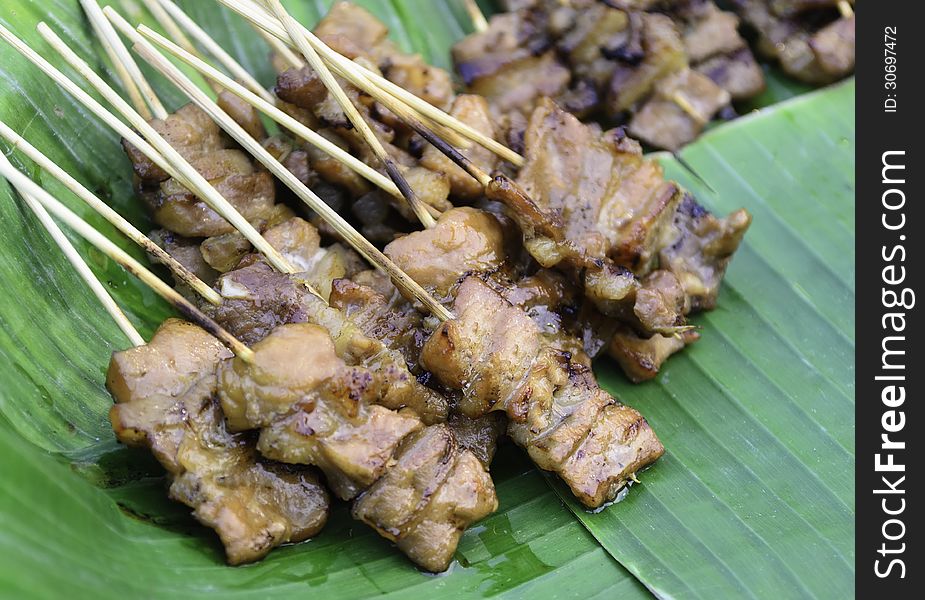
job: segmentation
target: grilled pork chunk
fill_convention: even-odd
[[[248,220],[259,219],[272,209],[275,201],[275,188],[272,175],[256,168],[244,152],[233,148],[230,140],[223,136],[218,126],[201,109],[190,103],[168,116],[166,120],[152,120],[151,124],[196,170]],[[148,205],[157,224],[177,234],[187,237],[206,237],[235,231],[232,226],[178,182],[170,177],[128,142],[123,141],[123,145],[132,163],[137,179],[138,192]]]
[[[460,447],[453,429],[446,425],[434,425],[412,434],[405,441],[394,458],[395,462],[382,477],[357,499],[352,509],[354,517],[370,525],[385,538],[393,541],[413,561],[429,571],[440,572],[448,568],[463,533],[468,526],[494,512],[498,503],[493,484],[486,469],[475,454]]]
[[[277,272],[261,260],[256,259],[253,263],[223,275],[219,278],[217,286],[224,300],[217,308],[205,304],[202,308],[220,324],[238,338],[251,343],[259,342],[281,325],[293,323],[309,323],[324,327],[337,342],[339,348],[350,353],[353,360],[351,364],[361,365],[375,372],[387,381],[373,401],[393,410],[408,408],[427,423],[446,421],[448,408],[446,398],[421,384],[411,372],[402,352],[402,343],[393,348],[386,344],[389,340],[375,339],[364,334],[363,327],[353,322],[341,311],[328,306],[299,282],[300,276],[290,276]]]
[[[259,458],[249,437],[228,432],[216,396],[216,366],[231,355],[220,342],[198,327],[176,319],[169,319],[163,323],[147,345],[114,353],[107,374],[107,385],[115,401],[109,415],[117,438],[124,444],[149,448],[168,473],[170,497],[193,508],[196,519],[217,532],[223,543],[229,564],[238,564],[258,560],[279,544],[304,540],[319,532],[328,518],[329,496],[310,469],[282,465]]]
[[[252,346],[256,357],[251,364],[237,359],[225,361],[219,369],[219,395],[231,429],[260,429],[257,447],[263,455],[288,463],[318,465],[336,495],[344,499],[357,498],[353,515],[374,527],[380,534],[392,540],[416,563],[434,572],[447,569],[464,529],[498,508],[491,479],[476,454],[459,447],[452,429],[444,424],[426,426],[412,411],[394,411],[374,403],[390,382],[379,370],[353,364],[359,351],[342,339],[336,342],[324,328],[309,324],[290,324],[277,327],[270,335]]]
[[[542,334],[535,322],[521,310],[511,305],[485,282],[470,276],[459,286],[453,308],[457,318],[443,323],[423,347],[421,361],[445,386],[462,391],[460,410],[469,417],[477,417],[493,410],[503,411],[510,420],[508,431],[514,441],[525,448],[538,467],[558,473],[584,504],[594,508],[611,499],[634,473],[657,459],[665,451],[644,418],[636,411],[619,403],[599,387],[589,367],[571,360],[571,355]]]
[[[855,15],[844,17],[838,13],[836,0],[821,0],[817,2],[776,2],[768,0],[735,0],[733,6],[744,22],[759,33],[758,48],[763,55],[779,60],[781,66],[788,75],[811,84],[820,85],[836,81],[848,75],[854,70],[855,58]]]

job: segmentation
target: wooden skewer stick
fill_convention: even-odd
[[[112,26],[104,16],[96,0],[82,0],[84,9],[87,13],[101,43],[107,51],[113,53],[136,85],[145,101],[150,108],[154,117],[161,119],[166,118],[168,113],[153,89],[142,73]]]
[[[709,120],[699,113],[695,107],[688,101],[686,97],[679,92],[675,92],[670,98],[672,102],[676,104],[682,111],[692,118],[695,122],[701,126],[703,126],[707,124]]]
[[[849,18],[854,15],[854,11],[850,3],[846,0],[840,0],[837,4],[840,13],[843,18]]]
[[[268,102],[273,102],[273,96],[236,60],[230,55],[204,30],[191,18],[174,3],[170,0],[154,0],[155,2],[159,1],[164,10],[199,43],[221,64],[250,90]],[[199,54],[190,52],[181,46],[186,52],[195,57],[202,58]],[[224,88],[219,82],[214,81],[214,87]]]
[[[87,285],[120,329],[134,346],[144,345],[145,341],[99,280],[93,273],[69,240],[38,201],[26,191],[13,184],[19,192],[25,203],[33,212],[41,224],[66,257],[75,270]],[[14,168],[6,157],[0,152],[0,169],[7,171]]]
[[[190,54],[177,45],[146,26],[142,25],[137,29],[141,34],[184,62],[207,78],[213,80],[227,90],[253,106],[301,138],[349,167],[374,184],[393,196],[401,198],[401,193],[396,185],[390,179],[297,120],[273,104],[252,93],[207,63]],[[435,212],[435,207],[428,207]]]
[[[525,158],[483,133],[432,105],[378,74],[360,66],[362,73],[384,90],[408,104],[416,111],[432,120],[457,132],[516,166],[521,168],[525,163]],[[285,29],[278,20],[263,7],[250,0],[216,0],[240,15],[253,24],[287,44],[294,44]],[[320,55],[332,65],[342,65],[353,62],[331,49],[304,26],[300,26],[301,31]]]
[[[182,181],[182,176],[151,146],[142,138],[60,71],[39,55],[30,47],[0,24],[0,36],[10,45],[52,79],[58,85],[82,104],[112,129],[141,151],[150,159],[172,177]]]
[[[476,0],[462,0],[473,24],[475,31],[479,32],[483,32],[488,29],[488,23]]]
[[[357,231],[269,153],[261,144],[254,139],[199,88],[139,34],[135,34],[134,48],[142,57],[176,85],[243,147],[285,184],[305,203],[322,218],[369,262],[387,274],[406,298],[418,300],[439,319],[444,320],[452,318],[452,314]]]
[[[105,19],[99,20],[102,14],[95,0],[80,0],[84,10],[88,17],[96,35],[99,39],[108,55],[118,77],[136,110],[147,119],[153,118],[153,114],[133,77],[129,74],[126,63],[116,49],[122,44],[120,39],[117,44],[107,43],[107,34],[103,26],[104,22],[106,27],[110,25]]]
[[[53,161],[0,120],[0,135],[16,148],[48,172],[66,187],[90,206],[130,239],[146,251],[154,255],[169,268],[178,277],[209,302],[215,305],[222,303],[222,296],[145,235],[133,225],[79,182]]]
[[[382,102],[415,131],[458,166],[475,179],[483,186],[487,186],[491,182],[492,177],[446,141],[415,118],[414,114],[406,108],[398,104],[390,107],[387,100]]]
[[[270,263],[279,270],[286,273],[296,273],[295,267],[276,250],[213,186],[197,171],[146,121],[136,112],[91,68],[79,57],[44,23],[40,23],[38,29],[43,38],[143,135],[166,160],[171,167],[168,173],[175,172],[181,174],[177,179],[245,236],[248,241],[260,252],[265,255]],[[122,23],[130,32],[135,31],[108,5],[103,11],[117,27]],[[114,21],[113,15],[119,19]]]
[[[300,52],[317,74],[327,89],[333,96],[349,120],[364,139],[383,166],[387,173],[406,199],[417,217],[426,228],[432,227],[436,222],[426,208],[425,204],[412,189],[400,171],[398,166],[388,154],[378,138],[364,119],[320,56],[300,33],[300,26],[284,8],[279,0],[267,0],[268,4],[286,28]]]
[[[479,182],[482,186],[487,186],[491,180],[491,176],[485,172],[422,122],[417,116],[412,109],[380,88],[377,87],[364,77],[355,63],[351,63],[353,67],[341,71],[343,76],[368,93],[406,123],[417,133],[434,146]]]
[[[284,43],[274,36],[270,34],[261,28],[251,23],[252,28],[266,41],[273,51],[277,53],[290,67],[299,69],[305,66],[304,61]]]
[[[175,40],[188,51],[194,54],[198,54],[198,50],[160,3],[156,0],[142,0],[143,4],[171,38]],[[223,90],[213,85],[213,91],[219,93]]]
[[[32,197],[57,218],[106,255],[138,278],[145,284],[180,311],[186,317],[195,322],[228,346],[236,355],[247,362],[252,362],[254,358],[253,351],[203,313],[193,304],[124,251],[61,203],[45,190],[16,169],[0,163],[0,173],[16,187]]]
[[[144,139],[55,67],[37,53],[0,23],[0,36],[10,45],[48,76],[58,85],[104,122],[108,126],[140,151],[166,173],[180,182],[187,188],[195,190],[194,185],[190,182],[178,171],[152,146]]]

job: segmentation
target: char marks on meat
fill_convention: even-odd
[[[453,307],[457,318],[442,324],[424,346],[421,361],[445,386],[462,391],[460,406],[464,414],[475,418],[493,410],[504,411],[510,421],[508,431],[514,441],[525,448],[538,466],[558,474],[586,506],[596,507],[613,498],[633,474],[658,458],[665,451],[646,421],[638,412],[618,402],[598,386],[589,367],[571,360],[570,354],[545,337],[531,318],[509,303],[480,279],[470,276],[459,286]]]

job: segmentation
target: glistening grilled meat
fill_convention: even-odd
[[[233,148],[230,140],[223,135],[218,127],[201,109],[190,103],[163,120],[155,119],[150,123],[198,172],[248,220],[259,219],[272,209],[275,201],[275,188],[271,174],[257,168],[243,151]],[[179,235],[187,237],[206,237],[235,231],[232,226],[178,182],[169,176],[129,143],[122,141],[125,149],[133,164],[138,191],[150,209],[154,220],[159,225]]]
[[[533,320],[509,303],[482,280],[470,276],[459,286],[453,307],[457,318],[442,324],[424,346],[421,361],[445,386],[462,391],[461,409],[467,416],[479,416],[493,410],[504,411],[510,420],[508,431],[514,441],[526,449],[536,464],[559,475],[586,506],[596,507],[613,498],[633,474],[657,459],[664,450],[651,428],[638,412],[618,402],[598,386],[589,367],[572,361],[570,354],[545,338]]]
[[[311,470],[283,465],[258,458],[250,436],[229,433],[216,398],[216,366],[231,355],[219,341],[200,328],[182,321],[171,319],[164,322],[147,345],[114,353],[107,374],[107,385],[116,403],[109,413],[117,438],[125,444],[149,448],[168,473],[170,497],[193,508],[196,519],[217,532],[224,546],[229,564],[239,564],[256,560],[280,544],[305,540],[320,531],[328,517],[329,497]]]
[[[447,569],[463,530],[498,508],[493,483],[476,454],[459,447],[452,429],[444,424],[426,426],[410,411],[394,411],[372,403],[390,383],[378,372],[353,363],[358,351],[342,341],[336,344],[324,328],[308,324],[283,325],[253,346],[255,361],[249,364],[237,359],[225,362],[219,370],[220,398],[232,429],[260,429],[258,447],[263,455],[290,463],[318,465],[337,495],[345,499],[357,498],[353,515],[374,527],[382,535],[395,542],[412,560],[428,570],[439,571]]]

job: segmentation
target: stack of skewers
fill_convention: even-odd
[[[108,219],[173,274],[176,286],[168,286],[2,158],[0,167],[124,330],[133,347],[113,354],[106,381],[115,401],[110,416],[118,440],[150,449],[168,473],[170,497],[190,506],[196,519],[218,532],[232,565],[257,560],[278,545],[308,539],[324,526],[332,495],[352,503],[352,514],[398,546],[413,561],[430,572],[447,569],[463,531],[498,507],[488,467],[505,433],[539,466],[558,475],[589,509],[609,502],[665,451],[643,416],[599,387],[591,368],[592,359],[608,351],[635,382],[654,377],[663,361],[699,337],[686,316],[715,306],[722,277],[751,220],[744,209],[718,219],[644,157],[639,144],[624,132],[583,123],[549,98],[537,99],[525,122],[521,155],[506,145],[491,102],[475,94],[456,95],[450,75],[396,49],[384,25],[358,7],[339,2],[312,32],[293,20],[277,0],[218,0],[250,21],[271,46],[280,77],[272,91],[265,89],[171,0],[146,0],[171,37],[129,23],[114,9],[81,0],[96,33],[112,59],[128,100],[110,87],[44,23],[38,32],[114,109],[119,118],[1,25],[0,35],[122,137],[139,193],[159,229],[146,236],[2,122],[0,135]],[[51,215],[75,230],[173,304],[186,320],[168,319],[146,344],[60,233]],[[119,36],[190,98],[190,104],[168,114]],[[164,53],[205,75],[212,93],[197,88]],[[278,125],[270,136],[264,118]]]

